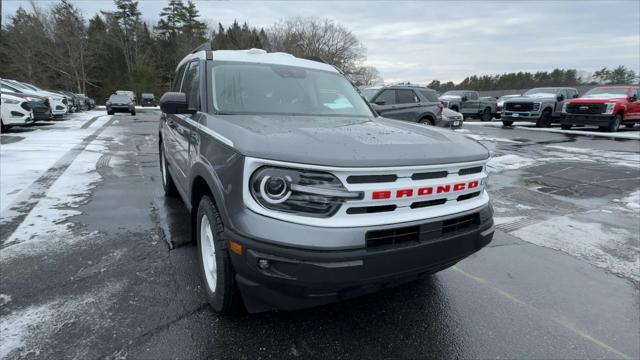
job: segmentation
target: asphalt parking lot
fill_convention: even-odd
[[[104,110],[71,115],[68,119],[29,128],[15,128],[0,137],[2,192],[0,230],[0,358],[106,358],[110,359],[211,358],[374,358],[640,358],[640,144],[638,127],[612,137],[593,131],[538,131],[519,126],[507,130],[494,123],[468,122],[459,132],[496,147],[490,165],[490,188],[498,229],[491,245],[446,270],[424,280],[341,303],[292,313],[280,312],[218,316],[205,303],[187,212],[180,201],[162,196],[157,147],[158,111],[146,110],[135,115],[106,116]]]

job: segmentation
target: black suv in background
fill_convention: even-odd
[[[145,107],[146,106],[156,106],[156,102],[155,97],[153,93],[142,93],[141,96],[141,106]]]
[[[413,86],[388,86],[380,88],[376,94],[371,97],[371,104],[375,111],[383,117],[440,126],[449,127],[448,121],[443,122],[442,115],[443,106],[438,99],[438,95],[434,90],[423,87]]]

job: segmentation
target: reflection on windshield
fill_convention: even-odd
[[[584,98],[599,98],[606,99],[621,98],[625,98],[628,92],[627,89],[592,89],[582,96]]]

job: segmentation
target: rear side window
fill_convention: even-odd
[[[189,63],[184,75],[184,79],[182,82],[181,92],[185,93],[187,98],[188,108],[198,110],[200,109],[199,84],[199,61],[194,61]]]
[[[428,101],[433,102],[439,102],[437,94],[434,91],[420,90],[420,92]]]
[[[374,102],[378,102],[383,101],[385,105],[389,105],[396,104],[396,90],[392,90],[388,89],[390,90],[383,90],[374,100]]]
[[[419,100],[415,94],[413,90],[397,90],[398,98],[398,103],[402,104],[411,103],[415,103],[419,102]]]
[[[637,102],[638,99],[638,93],[639,95],[638,89],[632,89],[631,93],[631,97],[635,97]]]

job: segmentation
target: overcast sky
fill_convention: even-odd
[[[210,24],[222,23],[228,25],[235,19],[246,21],[252,26],[267,27],[277,21],[295,16],[314,16],[330,18],[352,30],[367,49],[368,63],[379,69],[386,82],[408,81],[425,84],[433,79],[459,81],[471,74],[497,74],[506,72],[548,70],[558,67],[590,71],[603,67],[627,66],[640,73],[640,1],[530,1],[453,1],[431,2],[421,1],[399,2],[370,1],[296,2],[283,1],[269,2],[241,1],[195,1],[203,19]],[[140,0],[140,9],[146,22],[156,23],[161,8],[167,4],[166,0]],[[88,18],[100,10],[114,9],[113,1],[91,0],[74,1]],[[21,5],[29,9],[29,0],[2,0],[3,24]],[[38,5],[49,6],[56,1],[38,0]]]

